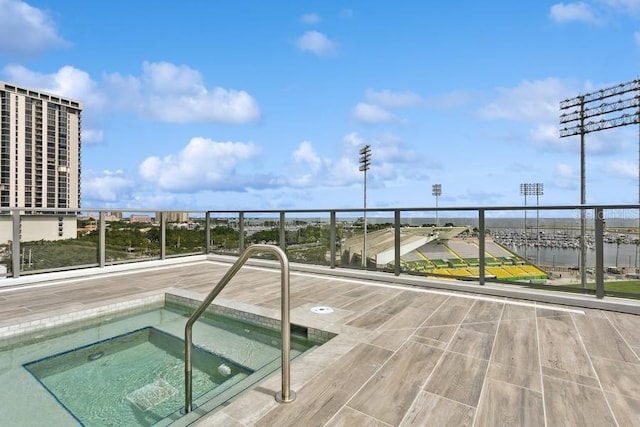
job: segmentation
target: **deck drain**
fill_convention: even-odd
[[[317,306],[310,309],[311,312],[321,314],[328,314],[334,312],[334,309],[330,307],[326,306]]]

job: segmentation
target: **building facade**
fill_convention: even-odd
[[[165,219],[167,223],[185,223],[189,222],[189,212],[180,212],[170,211],[165,213]],[[160,212],[156,212],[156,221],[159,221],[160,216]]]
[[[0,81],[0,211],[4,208],[24,208],[27,213],[53,214],[50,225],[55,226],[55,234],[49,230],[44,234],[48,237],[69,238],[76,238],[76,227],[65,226],[77,222],[61,220],[55,209],[80,209],[81,147],[81,122],[82,104],[78,101],[65,98],[53,94],[26,88]],[[65,216],[75,216],[66,212]]]

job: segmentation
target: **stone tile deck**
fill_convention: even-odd
[[[506,425],[529,426],[578,426],[637,425],[640,415],[640,316],[610,311],[561,306],[490,296],[397,285],[376,281],[291,271],[291,322],[339,334],[334,339],[292,363],[292,389],[298,394],[295,402],[277,405],[272,395],[280,388],[280,375],[273,376],[221,409],[200,419],[198,426],[427,426],[453,425],[486,426]],[[230,264],[203,260],[155,268],[26,284],[16,287],[0,287],[0,329],[24,322],[98,306],[172,288],[203,297],[226,272]],[[279,318],[280,270],[246,265],[219,296],[215,303]],[[320,315],[310,311],[313,306],[331,306],[334,312]]]

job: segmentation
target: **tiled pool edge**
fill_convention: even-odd
[[[216,301],[206,310],[227,317],[256,325],[272,330],[277,331],[281,330],[279,319],[265,315],[258,314],[252,310],[253,306],[244,306],[240,309],[225,305],[225,301],[221,299],[221,301]],[[165,302],[172,303],[195,308],[199,306],[203,299],[200,295],[179,289],[173,289],[165,293]],[[300,325],[305,327],[307,331],[307,338],[312,341],[320,343],[325,343],[337,335],[331,332],[311,327],[304,325]]]
[[[46,334],[47,331],[55,328],[57,333],[62,334],[78,328],[77,322],[83,322],[82,327],[94,325],[108,319],[111,315],[124,316],[145,309],[151,310],[162,307],[168,302],[196,308],[204,298],[199,294],[176,288],[171,288],[142,294],[138,298],[121,300],[77,311],[59,313],[43,318],[38,318],[0,327],[0,349],[24,342],[30,335],[35,339],[43,338],[39,333]],[[226,305],[224,300],[220,299],[220,305],[217,301],[209,307],[208,311],[220,314],[224,316],[254,324],[273,330],[280,330],[280,320],[269,316],[273,313],[258,314],[253,306],[237,308]],[[307,326],[308,339],[318,342],[323,343],[332,338],[336,334]]]
[[[78,328],[77,322],[85,322],[81,327],[92,326],[105,320],[113,315],[124,316],[134,313],[143,309],[155,309],[163,306],[165,302],[165,292],[155,293],[138,298],[104,304],[99,306],[81,310],[56,314],[43,318],[28,320],[11,325],[0,327],[0,349],[22,342],[28,337],[40,332],[44,334],[55,327],[57,333],[63,334]]]

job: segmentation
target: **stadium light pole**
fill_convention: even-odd
[[[371,161],[371,150],[370,145],[365,145],[359,152],[360,156],[359,161],[359,170],[364,172],[364,185],[363,189],[364,197],[364,230],[363,239],[362,262],[362,266],[366,269],[367,265],[366,260],[366,248],[367,226],[367,171],[369,170]]]
[[[442,191],[442,185],[440,184],[433,184],[432,187],[432,194],[435,198],[436,202],[435,208],[436,206],[436,227],[439,227],[438,212],[437,210],[438,206],[438,199],[440,195],[441,197]]]
[[[581,179],[580,202],[583,206],[586,203],[585,135],[589,133],[628,125],[640,123],[640,78],[632,81],[605,88],[564,100],[560,102],[560,138],[580,135],[580,163]],[[580,265],[581,281],[583,293],[586,289],[586,210],[581,209],[580,234]],[[638,175],[638,202],[640,205],[640,139],[639,142]],[[638,232],[640,237],[640,211]]]
[[[537,247],[536,256],[536,264],[539,265],[539,248],[540,244],[539,235],[539,196],[544,194],[544,183],[526,183],[521,185],[521,194],[524,194],[525,198],[525,207],[526,205],[526,195],[536,195],[536,231],[537,235],[536,242]],[[525,211],[525,239],[526,237],[526,209]],[[526,258],[526,251],[525,256]]]
[[[528,233],[527,235],[527,211],[525,208],[524,215],[524,255],[526,262],[527,260]],[[530,190],[530,184],[526,183],[520,183],[520,194],[524,196],[524,205],[526,209],[527,203],[527,195],[531,195]]]

